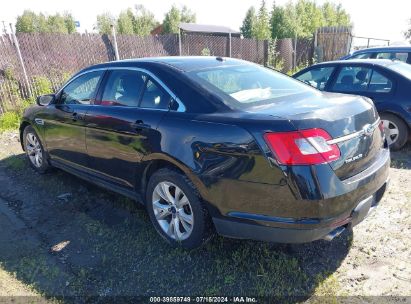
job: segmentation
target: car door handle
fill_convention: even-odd
[[[151,126],[147,124],[144,123],[143,120],[137,120],[133,123],[131,123],[131,127],[137,131],[142,131],[144,129],[149,129]]]

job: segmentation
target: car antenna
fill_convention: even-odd
[[[217,59],[215,60],[221,61],[221,62],[225,61],[225,58],[219,56],[215,58]]]

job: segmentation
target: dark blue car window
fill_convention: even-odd
[[[347,67],[342,67],[340,71],[336,81],[333,86],[332,90],[340,92],[374,92],[387,93],[391,91],[392,87],[392,82],[386,77],[374,70],[373,69],[359,66],[345,66]]]
[[[311,69],[308,71],[296,77],[296,79],[297,79],[306,83],[320,90],[323,90],[331,75],[335,67],[331,66],[326,66],[328,67],[320,67]]]
[[[101,105],[110,106],[138,106],[139,98],[144,86],[146,80],[146,76],[142,73],[137,71],[129,70],[113,70],[111,72],[104,90],[101,102]]]

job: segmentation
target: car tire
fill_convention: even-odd
[[[42,174],[47,172],[50,167],[49,162],[48,164],[47,154],[44,149],[39,137],[36,132],[32,126],[27,126],[23,132],[23,141],[24,149],[26,153],[30,166],[37,172]]]
[[[188,249],[199,247],[207,241],[211,235],[211,222],[207,210],[202,202],[199,193],[191,182],[186,176],[171,169],[164,168],[155,172],[151,177],[148,184],[146,194],[146,207],[151,220],[156,230],[168,243],[174,247],[182,247]]]
[[[385,134],[389,145],[391,150],[395,151],[401,149],[406,143],[408,139],[408,135],[409,131],[407,126],[402,119],[397,116],[393,114],[387,113],[382,113],[380,116],[383,122]]]

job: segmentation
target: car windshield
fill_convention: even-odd
[[[392,70],[399,73],[405,77],[411,80],[411,65],[409,64],[404,63],[400,62],[396,62],[392,64],[391,64],[388,66],[387,67]]]
[[[308,86],[292,78],[266,68],[255,65],[241,65],[233,66],[221,67],[195,71],[190,72],[190,75],[197,81],[209,89],[224,97],[228,96],[232,98],[224,98],[225,101],[235,108],[245,108],[268,103],[275,102],[275,99],[314,90]]]

